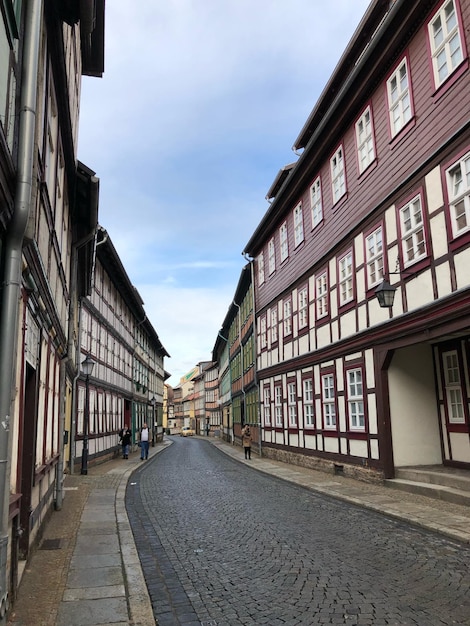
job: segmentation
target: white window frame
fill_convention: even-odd
[[[437,88],[441,86],[457,68],[463,60],[463,50],[459,19],[454,0],[448,0],[444,2],[428,24],[428,29],[432,60],[433,71],[435,87]]]
[[[298,326],[299,330],[304,328],[308,326],[308,290],[306,286],[298,290]]]
[[[323,219],[322,195],[321,188],[321,181],[319,175],[313,183],[310,189],[311,211],[312,229],[320,223]]]
[[[356,123],[356,136],[359,170],[361,174],[368,168],[370,164],[374,162],[375,158],[375,149],[373,133],[372,113],[369,105],[364,111]]]
[[[271,309],[271,343],[273,344],[277,342],[278,340],[278,316],[277,307],[275,307]]]
[[[261,349],[265,349],[267,346],[267,327],[266,329],[267,323],[266,317],[267,316],[263,315],[260,320],[260,343]]]
[[[282,400],[282,388],[280,385],[276,385],[275,388],[275,426],[279,428],[279,427],[283,427],[283,414],[282,407],[283,409]]]
[[[346,373],[347,379],[347,388],[348,410],[349,424],[351,430],[361,431],[365,431],[364,391],[363,393],[363,375],[362,368],[348,369]]]
[[[331,179],[333,199],[333,203],[335,204],[346,194],[346,180],[345,169],[344,150],[342,145],[340,145],[330,160]]]
[[[302,209],[302,205],[300,202],[295,208],[293,213],[294,221],[294,243],[295,247],[299,246],[304,240],[303,215]]]
[[[269,275],[273,274],[276,268],[275,257],[275,243],[274,238],[270,238],[272,239],[268,242],[268,269]]]
[[[391,133],[392,137],[396,136],[412,118],[412,110],[410,78],[407,59],[405,56],[396,69],[387,81],[387,91],[389,110],[389,116]]]
[[[446,170],[446,175],[452,231],[454,238],[470,230],[470,151],[458,161]]]
[[[459,359],[457,350],[450,350],[442,353],[442,358],[445,386],[445,393],[449,422],[455,424],[460,424],[465,423],[465,418],[464,397],[462,389],[461,377]]]
[[[313,382],[311,378],[305,378],[302,382],[303,394],[302,398],[303,404],[304,427],[309,428],[313,428],[315,425],[314,404],[313,391]]]
[[[334,375],[330,373],[322,375],[321,379],[322,381],[322,401],[324,424],[325,429],[329,429],[333,430],[336,429],[337,421],[335,399],[335,388]]]
[[[427,256],[427,251],[426,234],[424,222],[424,214],[422,205],[421,194],[420,193],[400,209],[400,218],[402,245],[403,267],[407,267],[419,261]]]
[[[290,298],[283,301],[283,321],[284,337],[292,334],[292,302]]]
[[[366,256],[367,272],[368,288],[376,285],[382,281],[384,276],[384,264],[383,241],[383,233],[382,226],[378,226],[373,232],[366,236]]]
[[[340,307],[352,301],[354,297],[354,283],[353,278],[354,274],[353,267],[353,254],[351,249],[346,254],[341,257],[338,262],[339,290],[339,295]]]
[[[329,308],[328,307],[328,279],[327,272],[326,270],[316,277],[315,281],[316,289],[316,297],[315,295],[316,307],[317,319],[323,318],[328,315]]]
[[[269,386],[264,386],[264,404],[263,409],[265,426],[271,426],[271,397],[270,390]]]
[[[287,259],[289,255],[288,245],[288,241],[287,222],[284,222],[281,226],[279,230],[280,244],[280,255],[281,263]]]
[[[292,428],[297,427],[297,401],[296,382],[290,382],[287,384],[288,398],[288,405],[289,427]]]
[[[264,258],[264,254],[265,253],[261,252],[258,258],[258,284],[261,285],[265,282],[265,277]]]

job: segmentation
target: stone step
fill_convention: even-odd
[[[395,471],[395,478],[416,482],[433,484],[470,492],[470,471],[463,470],[447,471],[439,471],[424,468],[415,467],[411,468],[397,468]]]
[[[384,482],[386,487],[417,494],[459,505],[470,506],[470,492],[465,490],[447,486],[434,484],[427,482],[421,482],[398,478],[393,479],[386,479]]]

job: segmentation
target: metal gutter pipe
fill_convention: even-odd
[[[16,363],[19,305],[22,271],[22,251],[24,235],[29,217],[31,204],[35,145],[36,110],[39,50],[43,8],[43,0],[28,0],[25,6],[25,23],[19,120],[19,134],[17,176],[14,204],[14,211],[7,233],[5,249],[5,264],[1,309],[0,334],[0,521],[0,619],[3,620],[8,608],[8,594],[7,571],[9,511],[10,479],[10,456],[9,441],[11,410],[15,393]]]

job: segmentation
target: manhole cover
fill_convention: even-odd
[[[62,539],[56,538],[54,539],[47,539],[43,540],[42,545],[41,543],[40,549],[47,550],[56,550],[61,549],[62,545]]]

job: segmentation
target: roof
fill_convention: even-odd
[[[281,168],[278,173],[266,196],[266,199],[269,200],[276,197],[279,190],[282,186],[289,174],[292,169],[295,165],[295,163],[291,163]]]

